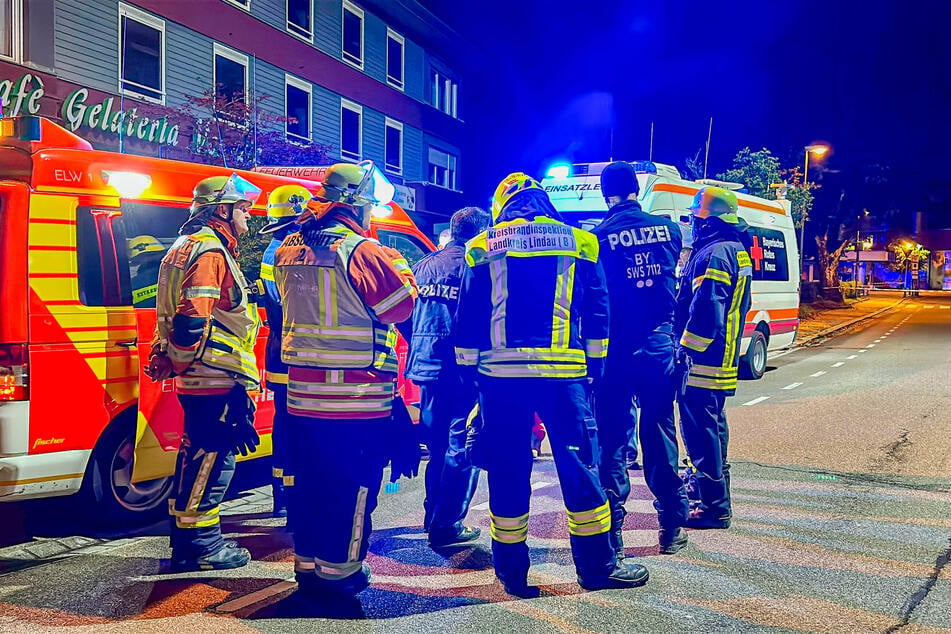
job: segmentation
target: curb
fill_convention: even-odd
[[[892,310],[907,300],[907,298],[902,298],[891,305],[878,310],[872,313],[858,317],[854,319],[825,329],[804,339],[795,341],[791,349],[803,347],[818,339],[826,337],[860,322],[873,318],[888,311]]]

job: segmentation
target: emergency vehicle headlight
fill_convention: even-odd
[[[108,171],[104,170],[102,173],[103,181],[114,188],[122,198],[136,198],[141,195],[143,191],[149,187],[151,183],[151,178],[149,175],[135,172],[113,171]]]
[[[570,175],[571,167],[569,164],[554,164],[548,170],[546,176],[549,178],[554,178],[558,179],[562,178],[566,178]]]
[[[377,218],[388,218],[392,216],[393,212],[392,208],[386,205],[374,205],[371,210],[372,217]]]

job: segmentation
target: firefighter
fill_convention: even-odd
[[[287,430],[287,367],[281,359],[281,331],[283,319],[280,299],[274,279],[273,266],[276,251],[286,236],[297,230],[296,220],[303,213],[304,207],[311,197],[310,192],[301,185],[283,185],[274,189],[269,196],[267,207],[268,223],[259,233],[272,236],[270,242],[263,255],[260,272],[261,286],[259,293],[266,313],[269,329],[265,351],[265,375],[267,388],[274,394],[272,486],[274,516],[283,517],[287,516],[285,487],[294,486],[293,472],[288,463]]]
[[[476,463],[488,470],[493,560],[496,574],[509,594],[532,597],[537,591],[528,587],[529,551],[527,544],[532,463],[531,432],[536,411],[548,430],[568,515],[568,528],[579,584],[588,590],[642,586],[649,579],[645,567],[617,561],[610,541],[611,517],[608,502],[598,480],[596,426],[589,404],[589,380],[599,380],[606,354],[609,322],[607,293],[595,236],[564,224],[539,183],[521,172],[504,178],[493,196],[493,225],[468,243],[466,259],[469,266],[463,286],[458,313],[456,352],[458,364],[477,372],[483,423],[474,448]]]
[[[469,207],[454,213],[450,223],[450,238],[445,247],[425,257],[415,265],[413,272],[419,287],[419,297],[413,312],[406,376],[421,387],[421,430],[430,455],[425,477],[426,488],[424,529],[428,531],[430,545],[435,548],[472,541],[480,537],[481,529],[464,526],[463,522],[478,481],[479,472],[472,464],[465,449],[467,433],[467,417],[477,401],[477,392],[473,381],[465,381],[457,370],[453,345],[452,321],[456,311],[462,277],[467,267],[465,260],[465,243],[487,227],[490,215],[476,207]]]
[[[393,187],[371,163],[333,165],[325,175],[322,186],[298,220],[300,231],[285,238],[275,255],[274,275],[283,308],[282,360],[288,365],[288,435],[295,472],[288,517],[294,528],[295,570],[300,592],[307,598],[351,597],[367,587],[370,573],[365,558],[384,467],[392,459],[394,476],[415,474],[419,459],[418,442],[396,420],[402,409],[394,410],[397,365],[395,324],[410,318],[416,294],[406,260],[367,236],[372,206],[390,201]]]
[[[222,538],[218,508],[233,475],[236,449],[245,455],[253,451],[259,441],[253,426],[254,405],[246,391],[259,385],[254,349],[258,325],[257,308],[250,303],[246,282],[236,261],[238,236],[247,231],[251,208],[261,191],[237,175],[205,178],[196,185],[189,217],[180,231],[181,236],[172,246],[161,263],[157,295],[157,323],[148,373],[153,380],[161,381],[175,375],[174,387],[184,411],[184,434],[178,456],[170,510],[173,522],[171,530],[172,568],[176,570],[223,569],[243,566],[251,559],[248,550]]]
[[[681,277],[676,306],[676,332],[680,333],[678,356],[687,372],[685,387],[679,401],[682,432],[688,455],[695,470],[700,503],[691,511],[686,526],[701,529],[729,528],[731,519],[729,464],[727,460],[728,429],[724,401],[736,391],[740,343],[750,302],[751,262],[747,249],[746,225],[738,217],[738,200],[733,192],[717,187],[707,186],[698,191],[690,208],[692,215],[693,248]]]
[[[611,320],[610,343],[603,380],[597,384],[595,403],[601,458],[599,473],[612,510],[612,541],[619,558],[623,558],[622,526],[626,512],[624,506],[630,492],[626,453],[636,428],[635,406],[640,409],[640,438],[643,454],[645,480],[654,496],[660,526],[659,537],[660,553],[673,555],[687,543],[687,536],[682,527],[686,524],[689,503],[677,470],[679,453],[674,416],[673,326],[677,264],[682,242],[679,227],[668,218],[644,213],[637,200],[639,186],[634,168],[628,162],[618,161],[605,167],[600,177],[602,193],[609,209],[606,220],[593,230],[600,243],[600,259],[604,267],[609,291]]]
[[[129,240],[131,282],[133,295],[133,305],[137,308],[154,308],[158,289],[157,281],[160,264],[167,250],[158,239],[153,236],[143,234]]]

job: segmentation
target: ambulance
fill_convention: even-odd
[[[648,161],[633,162],[640,187],[639,201],[645,212],[666,216],[679,224],[685,237],[684,246],[689,247],[690,205],[696,192],[705,185],[714,185],[734,190],[739,202],[739,216],[749,225],[752,242],[750,253],[753,264],[752,304],[747,316],[741,345],[743,352],[740,363],[741,376],[754,379],[762,377],[766,370],[768,353],[789,347],[793,344],[799,324],[799,254],[789,200],[769,200],[745,194],[743,185],[712,180],[690,181],[683,179],[676,167]],[[568,223],[587,229],[594,228],[605,216],[607,207],[600,190],[600,173],[609,163],[589,163],[552,166],[541,183],[556,208]]]
[[[268,196],[277,186],[296,183],[316,192],[317,180],[94,150],[88,142],[43,117],[0,118],[0,395],[0,502],[77,494],[81,509],[117,524],[161,512],[171,489],[175,458],[182,434],[182,413],[170,381],[155,384],[143,374],[155,323],[154,292],[148,292],[157,275],[157,265],[187,217],[194,185],[205,177],[238,173],[263,191],[251,213],[263,216]],[[396,203],[374,212],[372,235],[404,252],[411,261],[435,247]],[[266,389],[259,396],[255,424],[263,441],[251,459],[270,455],[274,397]],[[261,372],[267,328],[262,328],[256,351]]]

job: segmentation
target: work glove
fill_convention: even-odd
[[[222,420],[226,427],[226,434],[229,448],[233,448],[234,452],[246,456],[254,452],[260,443],[260,438],[254,427],[254,415],[256,408],[254,403],[243,385],[236,384],[229,394],[228,400]]]
[[[172,362],[164,352],[155,352],[150,359],[149,365],[144,368],[145,374],[154,382],[160,382],[175,376]]]
[[[683,346],[676,345],[674,349],[674,370],[673,374],[674,386],[677,391],[677,396],[683,396],[686,390],[688,378],[693,361]]]
[[[392,433],[390,463],[391,469],[390,482],[396,482],[401,476],[411,479],[418,475],[422,455],[420,449],[416,428],[402,397],[398,396],[393,400],[392,415]]]

